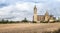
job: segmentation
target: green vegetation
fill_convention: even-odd
[[[59,16],[57,21],[60,22],[60,18]]]
[[[38,23],[36,21],[32,21],[34,23]]]
[[[0,24],[4,24],[11,23],[18,23],[20,22],[11,21],[2,19],[0,22]]]
[[[27,23],[29,21],[25,18],[20,22]]]
[[[4,19],[0,20],[0,24],[3,23],[3,24],[12,23],[30,23],[28,22],[33,23],[38,23],[35,21],[28,21],[27,18],[25,18],[21,21],[12,21],[6,20]],[[60,17],[59,19],[52,22],[46,21],[40,21],[40,23],[51,23],[60,22]]]
[[[20,21],[11,21],[2,19],[0,22],[0,24],[4,24],[11,23],[20,23]],[[21,23],[28,23],[28,21],[25,17],[24,20],[21,21]]]
[[[48,21],[40,21],[40,23],[48,23]]]

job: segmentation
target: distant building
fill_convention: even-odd
[[[37,15],[37,9],[35,5],[34,8],[34,12],[33,21],[39,22],[43,21],[47,21],[52,22],[55,20],[55,16],[54,18],[53,15],[48,15],[50,14],[46,11],[47,12],[43,15]]]

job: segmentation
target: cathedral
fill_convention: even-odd
[[[47,12],[43,15],[37,15],[37,8],[38,7],[34,6],[34,10],[33,21],[39,22],[43,21],[44,23],[45,21],[52,22],[55,20],[55,16],[54,18],[53,15],[49,15],[48,11],[45,11]]]

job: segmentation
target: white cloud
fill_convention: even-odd
[[[29,10],[29,5],[25,3],[19,4],[17,2],[16,7],[18,10]]]
[[[24,16],[25,19],[25,17],[29,19],[27,20],[32,20],[33,10],[34,3],[18,3],[17,2],[16,7],[18,11],[19,9],[20,13],[21,14],[25,14],[21,16]],[[22,12],[23,13],[21,13],[21,12]],[[30,17],[29,18],[29,16],[30,16]]]
[[[0,12],[3,14],[0,14],[1,15],[8,15],[9,12],[12,11],[13,7],[12,4],[11,6],[7,6],[7,7],[0,8]]]
[[[33,14],[33,6],[34,6],[34,3],[16,3],[15,5],[10,5],[11,6],[3,7],[3,8],[0,8],[0,16],[2,16],[0,18],[5,18],[5,19],[9,19],[9,20],[21,20],[24,19],[26,17],[28,20],[32,20],[31,16],[32,17],[32,14]],[[12,19],[9,19],[9,18],[12,18]],[[14,17],[16,17],[14,18]],[[13,17],[13,18],[12,18]]]
[[[60,5],[59,8],[57,7],[58,6],[58,3],[57,3],[59,0],[30,0],[28,1],[28,0],[22,0],[21,2],[20,0],[0,0],[0,3],[1,3],[1,1],[2,1],[2,3],[9,3],[11,5],[5,6],[6,7],[0,8],[0,16],[2,16],[2,18],[6,18],[10,20],[21,20],[24,19],[26,17],[28,20],[32,20],[32,17],[33,17],[33,9],[35,4],[36,4],[38,11],[38,14],[42,15],[41,14],[44,14],[46,12],[46,10],[48,10],[49,9],[49,11],[47,12],[52,13],[53,12],[53,14],[55,15],[55,14],[57,15],[57,14],[60,14],[59,12],[60,10],[58,10],[58,11],[57,10],[54,10],[54,8],[57,8],[58,9],[60,8]],[[38,2],[38,3],[34,3],[34,2]],[[57,11],[57,14],[56,14],[56,11]],[[10,17],[11,19],[9,19]],[[30,2],[29,2],[30,1]],[[1,18],[1,17],[0,17]]]

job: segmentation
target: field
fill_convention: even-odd
[[[60,23],[17,23],[15,24],[0,24],[0,33],[41,33],[45,31],[51,31],[58,30],[60,27]]]

